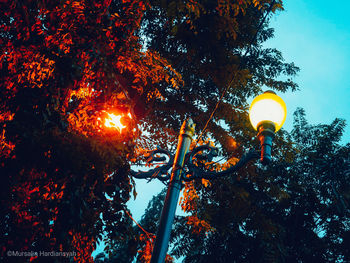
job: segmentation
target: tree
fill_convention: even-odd
[[[170,83],[169,88],[181,82],[180,78],[167,62],[157,52],[143,51],[134,32],[139,26],[140,20],[146,7],[143,1],[62,1],[1,1],[1,16],[0,84],[1,134],[0,173],[2,177],[1,192],[1,229],[2,260],[17,261],[15,257],[6,257],[6,251],[17,250],[28,251],[77,251],[76,261],[92,261],[90,254],[104,230],[111,241],[117,235],[127,234],[128,222],[125,203],[129,198],[132,187],[128,173],[128,156],[133,152],[134,142],[138,132],[136,124],[139,116],[134,110],[141,95],[150,98],[157,96],[157,90],[154,86],[156,82]],[[108,112],[114,112],[124,116],[123,120],[129,132],[119,132],[114,129],[104,129],[103,120]],[[46,259],[32,257],[37,263]]]
[[[144,214],[138,224],[134,226],[133,231],[133,237],[126,242],[123,240],[119,240],[119,242],[116,242],[113,251],[113,257],[111,258],[111,262],[119,262],[121,257],[129,258],[127,259],[129,260],[124,262],[132,262],[136,256],[138,262],[149,262],[152,253],[153,245],[155,239],[155,235],[159,222],[160,215],[163,205],[166,192],[166,187],[161,192],[152,198],[147,207]],[[168,256],[166,260],[167,263],[174,261]],[[130,244],[134,248],[130,251]]]
[[[239,149],[240,131],[248,126],[247,116],[245,111],[247,107],[247,97],[259,94],[264,86],[279,91],[295,90],[298,86],[289,79],[282,81],[277,79],[282,75],[293,76],[297,73],[298,69],[293,63],[285,63],[280,52],[270,48],[264,48],[262,43],[273,36],[273,29],[268,27],[268,21],[274,12],[283,8],[280,1],[192,1],[184,3],[183,1],[150,1],[152,7],[145,12],[138,34],[143,41],[143,45],[149,49],[158,51],[162,57],[166,58],[182,77],[184,84],[180,89],[169,90],[166,85],[159,84],[158,90],[162,96],[157,99],[157,108],[148,103],[144,108],[150,108],[148,116],[143,119],[145,128],[157,137],[159,133],[164,133],[164,127],[177,131],[186,117],[191,116],[197,125],[196,129],[198,133],[203,129],[212,112],[216,109],[204,132],[213,137],[216,144],[220,143],[225,152],[239,151],[232,146],[235,139]],[[166,147],[167,143],[163,142],[159,145]]]
[[[106,241],[112,245],[114,241],[132,234],[126,203],[133,186],[128,174],[129,162],[156,143],[172,146],[182,120],[190,113],[204,134],[203,141],[212,134],[215,143],[222,145],[225,154],[239,157],[245,149],[242,143],[253,137],[253,131],[239,132],[247,127],[246,98],[261,91],[260,84],[279,91],[295,90],[297,86],[292,80],[278,81],[279,75],[294,76],[299,69],[292,64],[284,62],[279,51],[262,47],[262,43],[273,35],[273,30],[268,28],[268,19],[275,11],[283,9],[280,1],[255,1],[247,0],[230,2],[208,1],[171,2],[130,0],[116,1],[29,1],[1,1],[1,10],[7,10],[1,14],[0,86],[0,120],[2,131],[0,161],[0,173],[4,178],[1,187],[1,234],[6,237],[2,242],[4,260],[17,260],[5,256],[5,251],[14,250],[78,251],[76,260],[91,261],[91,253],[97,241],[106,232]],[[128,132],[103,128],[103,119],[111,112],[120,114]],[[139,127],[152,132],[158,140],[152,141],[152,136],[142,136]],[[216,109],[206,129],[204,124]],[[38,262],[45,259],[32,257]],[[224,129],[221,120],[228,126]]]
[[[128,238],[113,239],[112,251],[108,257],[103,253],[97,256],[100,261],[94,261],[97,262],[112,262],[129,263],[134,262],[135,258],[139,262],[149,262],[151,257],[153,246],[155,239],[155,233],[157,232],[157,228],[159,224],[159,220],[165,197],[166,193],[166,187],[161,192],[153,197],[149,203],[142,218],[131,230]],[[171,256],[167,254],[166,263],[174,262]]]
[[[190,198],[184,200],[182,205],[192,214],[177,223],[175,247],[172,252],[175,257],[185,256],[184,262],[346,262],[349,258],[348,242],[350,209],[349,208],[350,144],[344,145],[339,144],[346,123],[338,118],[329,125],[309,125],[306,120],[305,113],[301,108],[295,112],[294,128],[291,134],[280,134],[276,143],[275,160],[268,168],[256,167],[256,174],[244,175],[240,174],[237,179],[222,180],[214,181],[205,187],[198,182],[193,182]],[[194,216],[200,220],[190,220]]]
[[[345,127],[345,120],[335,119],[331,124],[313,125],[308,124],[303,109],[298,109],[294,114],[294,128],[291,133],[281,131],[275,142],[273,163],[266,168],[256,165],[253,171],[242,171],[236,176],[214,180],[209,182],[195,181],[185,186],[182,207],[189,216],[177,216],[171,242],[173,247],[170,254],[177,258],[184,257],[184,262],[347,262],[349,258],[349,217],[350,185],[349,181],[350,171],[350,144],[343,145],[339,144]],[[140,223],[143,228],[154,231],[162,206],[158,195],[152,199]],[[126,250],[116,250],[117,255],[126,255]],[[136,255],[129,255],[129,261]],[[134,227],[140,233],[140,228]],[[143,245],[139,241],[138,246]]]
[[[186,3],[179,1],[151,1],[151,8],[145,12],[138,34],[147,48],[156,50],[172,64],[173,68],[181,74],[184,84],[179,90],[168,90],[166,85],[159,84],[158,90],[162,96],[155,100],[157,107],[150,104],[143,106],[149,110],[149,114],[142,120],[144,129],[150,133],[139,145],[145,148],[151,148],[155,143],[165,148],[174,148],[176,135],[183,119],[190,116],[197,125],[197,133],[203,136],[194,143],[199,144],[211,139],[229,159],[229,163],[235,163],[249,147],[258,147],[251,139],[257,135],[250,127],[246,111],[248,97],[260,93],[263,86],[278,91],[294,91],[298,86],[289,79],[282,81],[278,79],[282,74],[292,78],[299,69],[292,63],[285,63],[280,52],[274,49],[264,48],[263,43],[273,36],[273,29],[268,27],[268,21],[274,12],[282,8],[280,1],[233,1],[229,2],[215,1],[193,1]],[[192,184],[186,184],[184,190],[188,198],[184,200],[183,207],[189,207],[185,211],[194,213],[190,217],[181,222],[197,232],[202,228],[209,231],[213,228],[207,222],[208,213],[201,214],[200,209],[206,211],[211,208],[202,203],[196,207],[196,199],[205,200],[210,196],[197,196],[197,190],[205,188],[206,182],[199,181]],[[232,192],[234,185],[229,189],[222,189],[232,179],[223,179],[213,184],[219,196],[220,191]],[[254,178],[256,174],[255,165],[249,165],[245,171],[240,173],[240,178]],[[196,243],[183,242],[185,251],[198,247]],[[240,205],[239,200],[244,199],[244,190],[242,196],[238,195],[235,205]],[[213,261],[220,257],[219,253],[212,257]],[[198,242],[206,239],[199,235]]]

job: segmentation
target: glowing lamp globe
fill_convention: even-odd
[[[283,125],[285,121],[287,112],[286,105],[284,101],[272,91],[266,91],[266,92],[258,96],[252,101],[249,112],[250,121],[255,130],[258,130],[258,127],[264,122],[269,122],[274,124],[276,133]]]
[[[262,94],[256,97],[252,102],[250,107],[249,114],[250,121],[254,129],[258,131],[258,135],[257,136],[260,141],[261,145],[261,163],[265,165],[271,161],[271,156],[272,142],[275,136],[275,132],[276,132],[281,128],[285,121],[287,111],[285,102],[278,96],[272,91],[267,91]]]

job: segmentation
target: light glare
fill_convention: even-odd
[[[111,128],[116,128],[121,134],[122,130],[122,129],[127,128],[121,122],[122,115],[118,115],[107,113],[108,114],[108,118],[105,119],[105,126]]]

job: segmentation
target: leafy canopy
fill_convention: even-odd
[[[128,156],[133,153],[134,141],[138,133],[137,124],[139,116],[134,110],[142,95],[147,101],[159,95],[155,84],[161,81],[169,84],[169,88],[175,89],[181,82],[181,78],[160,54],[151,50],[144,51],[135,33],[148,3],[141,1],[29,1],[1,1],[0,30],[0,93],[0,118],[1,132],[0,173],[2,177],[1,192],[1,231],[3,252],[11,250],[36,251],[77,251],[76,260],[92,262],[91,253],[104,230],[110,239],[121,233],[126,233],[128,225],[125,205],[132,187],[128,173]],[[129,128],[123,133],[104,127],[103,120],[107,112],[113,112],[125,116],[122,120]]]
[[[2,131],[0,161],[2,213],[0,223],[3,250],[64,251],[78,251],[75,261],[92,262],[91,253],[102,233],[106,233],[106,242],[112,244],[131,235],[131,224],[125,203],[129,198],[133,183],[128,175],[129,161],[156,144],[173,148],[178,129],[183,119],[190,114],[198,125],[196,131],[202,131],[212,111],[216,109],[205,131],[203,141],[211,135],[215,143],[222,146],[225,155],[239,157],[256,132],[247,129],[246,102],[247,98],[260,92],[263,86],[282,92],[296,89],[297,85],[290,79],[280,80],[281,76],[293,77],[299,69],[292,63],[286,63],[278,50],[263,47],[263,42],[273,36],[273,30],[268,27],[268,21],[274,12],[282,9],[282,2],[266,0],[218,1],[142,1],[138,0],[104,1],[85,0],[81,1],[1,1],[0,30],[0,123]],[[122,121],[128,128],[123,132],[105,128],[102,121],[110,111],[122,115]],[[202,224],[209,227],[208,219],[195,212],[190,219],[194,226]],[[189,193],[187,203],[198,186],[187,185],[185,191]],[[246,172],[254,172],[254,166],[249,166]],[[151,131],[151,136],[146,136],[141,131]],[[41,257],[30,260],[42,261]]]

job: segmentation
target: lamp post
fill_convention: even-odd
[[[211,161],[217,154],[217,149],[208,145],[203,145],[195,148],[189,152],[189,149],[195,129],[195,125],[191,119],[186,119],[182,125],[178,141],[177,149],[175,155],[166,150],[158,148],[152,151],[148,162],[159,161],[165,161],[166,157],[159,157],[159,154],[164,154],[168,156],[168,162],[164,165],[150,170],[146,172],[138,171],[131,171],[132,176],[136,178],[156,178],[162,181],[166,181],[170,179],[167,192],[162,211],[151,260],[151,263],[163,263],[165,259],[172,226],[181,188],[182,181],[190,181],[197,178],[212,179],[232,174],[237,171],[247,163],[252,160],[260,157],[261,164],[267,165],[271,160],[271,152],[272,144],[275,134],[282,126],[286,117],[286,106],[283,100],[272,91],[267,91],[254,99],[250,106],[249,115],[252,126],[258,131],[258,136],[261,146],[261,151],[251,150],[239,160],[237,164],[225,170],[218,172],[203,170],[195,164],[195,160],[199,157],[199,152],[208,151],[207,155],[201,155],[201,159]],[[171,169],[171,173],[167,172]]]

